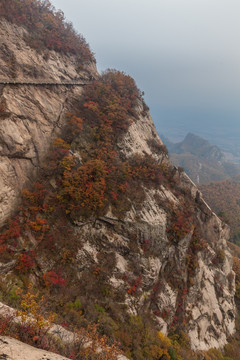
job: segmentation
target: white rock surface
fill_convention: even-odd
[[[196,186],[185,173],[179,173],[177,169],[172,168],[178,178],[178,186],[194,205],[201,236],[200,240],[206,243],[206,247],[197,253],[197,268],[191,280],[192,284],[182,300],[182,289],[187,287],[188,272],[187,263],[187,258],[193,234],[193,230],[179,241],[173,244],[168,240],[167,227],[168,215],[161,204],[167,203],[176,207],[181,206],[181,200],[171,188],[167,188],[162,185],[156,189],[145,189],[145,200],[140,211],[133,203],[123,222],[111,216],[98,219],[97,224],[86,224],[79,229],[83,236],[92,239],[97,238],[99,246],[100,238],[104,239],[102,244],[106,250],[115,253],[116,261],[116,266],[110,282],[114,288],[120,289],[121,293],[125,293],[125,303],[130,314],[138,314],[139,310],[143,308],[147,311],[151,311],[155,318],[159,330],[166,334],[175,318],[183,316],[183,310],[187,315],[187,325],[185,330],[188,332],[193,350],[206,350],[212,347],[220,348],[226,344],[228,336],[235,332],[235,318],[234,287],[230,289],[228,277],[232,270],[232,259],[226,244],[228,237],[228,230],[206,204]],[[169,166],[169,161],[165,154],[153,153],[149,146],[149,140],[153,136],[162,145],[156,134],[154,126],[150,117],[141,115],[142,110],[139,106],[139,118],[131,124],[128,132],[119,145],[120,152],[127,157],[137,154],[151,154],[160,163],[165,162]],[[139,297],[136,292],[134,296],[128,293],[130,287],[139,276],[141,277]],[[213,264],[215,259],[219,251],[225,253],[223,263]],[[144,256],[149,249],[151,255]],[[130,233],[135,239],[133,244]],[[94,240],[91,246],[95,249]],[[94,257],[97,266],[96,252]],[[83,248],[80,253],[84,252]]]
[[[26,344],[13,338],[5,336],[0,336],[0,359],[9,360],[68,360],[69,358],[64,357],[57,354],[36,348]]]
[[[228,276],[232,271],[232,259],[227,247],[228,230],[206,204],[196,186],[186,175],[171,167],[178,181],[178,192],[163,184],[156,189],[145,189],[145,200],[140,211],[134,203],[124,219],[118,219],[111,215],[111,208],[106,216],[86,222],[82,220],[75,221],[76,232],[85,244],[78,252],[76,269],[80,282],[83,269],[98,263],[98,248],[115,255],[116,265],[108,281],[123,294],[129,313],[136,314],[143,308],[154,316],[160,330],[166,333],[175,317],[184,315],[178,307],[181,301],[187,315],[187,323],[186,330],[190,336],[192,348],[198,350],[224,346],[227,337],[235,332],[235,317],[234,288],[229,285]],[[72,100],[80,95],[82,90],[78,88],[68,89],[64,87],[50,88],[39,88],[0,86],[0,104],[4,104],[5,110],[1,115],[0,128],[0,225],[4,222],[14,209],[19,197],[20,191],[36,173],[47,152],[52,139],[59,134],[64,124],[64,114],[70,109]],[[68,80],[79,76],[74,56],[69,57],[50,52],[50,58],[47,62],[43,56],[28,47],[19,35],[23,30],[3,22],[0,26],[0,77],[10,76],[6,53],[10,53],[15,64],[17,78],[21,80],[26,78],[26,69],[30,69],[28,76],[31,80],[31,65],[36,72],[35,78],[44,78],[59,81],[63,78]],[[193,234],[193,230],[179,241],[170,241],[166,228],[169,215],[164,207],[165,202],[176,208],[181,205],[181,200],[178,196],[180,189],[193,205],[201,235],[201,240],[208,245],[196,255],[197,269],[192,278],[192,285],[182,301],[182,292],[188,281],[187,257]],[[160,150],[162,143],[157,134],[150,115],[143,112],[143,106],[139,103],[138,112],[139,118],[132,121],[127,133],[118,144],[119,152],[127,158],[135,154],[151,155],[161,164],[169,165],[169,161],[163,150],[153,151],[150,140],[154,140]],[[220,250],[226,255],[221,263],[213,264]],[[97,75],[95,64],[89,64],[88,68],[93,76]],[[129,292],[129,287],[133,285],[139,278],[133,297]],[[168,312],[167,317],[162,314]]]
[[[157,133],[151,117],[149,113],[143,116],[143,106],[140,102],[137,111],[138,109],[138,117],[137,121],[133,120],[129,128],[127,133],[121,142],[117,143],[119,148],[124,155],[128,157],[132,155],[137,153],[141,155],[146,155],[146,154],[154,156],[150,144],[149,146],[149,141],[154,139],[158,145],[163,145],[163,144]],[[158,160],[160,161],[162,157],[157,156]]]

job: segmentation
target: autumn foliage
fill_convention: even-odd
[[[75,225],[79,221],[84,223],[97,221],[99,216],[103,216],[111,209],[112,214],[119,219],[124,219],[132,206],[141,209],[146,195],[146,189],[154,190],[163,185],[167,188],[176,188],[177,175],[164,161],[159,162],[150,155],[138,154],[126,156],[119,150],[118,145],[133,122],[137,122],[142,110],[142,95],[131,78],[123,73],[114,70],[105,72],[100,79],[91,83],[74,107],[74,112],[66,114],[66,126],[61,136],[54,141],[37,182],[29,189],[25,189],[22,194],[22,205],[16,218],[5,227],[0,238],[3,253],[8,252],[8,260],[14,259],[13,273],[21,277],[25,283],[27,277],[35,278],[42,292],[52,296],[48,306],[56,308],[63,314],[65,323],[70,319],[70,323],[75,323],[82,329],[82,316],[100,323],[99,331],[120,340],[129,356],[135,359],[158,359],[161,355],[170,360],[175,351],[170,341],[167,346],[156,334],[151,334],[140,317],[130,317],[124,321],[114,319],[114,315],[110,315],[111,301],[118,297],[127,296],[133,302],[137,299],[145,282],[141,273],[136,271],[133,276],[124,278],[125,294],[115,294],[109,283],[108,279],[114,267],[115,258],[113,254],[99,256],[98,263],[81,268],[81,289],[75,285],[80,283],[76,275],[76,266],[82,266],[77,259],[78,250],[82,246],[81,239]],[[168,239],[176,243],[193,230],[194,212],[186,203],[180,203],[179,208],[171,205],[165,209],[168,216]],[[151,240],[134,238],[131,242],[136,248],[138,242],[146,256],[150,255],[152,250]],[[160,282],[153,286],[152,303],[156,300],[162,286]],[[76,295],[87,302],[80,310],[75,307]],[[177,310],[179,313],[184,307],[184,301],[186,294],[182,293]],[[166,319],[170,316],[167,308],[161,310],[161,315]],[[181,316],[177,313],[173,324],[180,323]],[[105,346],[107,340],[105,336],[100,336],[101,342]],[[80,355],[77,349],[73,349],[72,357]],[[89,360],[96,350],[90,349]],[[27,251],[23,249],[23,242],[28,244]],[[189,260],[189,268],[194,266],[193,261]],[[158,148],[162,153],[166,153],[163,148]],[[99,337],[94,328],[93,335]],[[99,302],[94,304],[97,296]],[[88,357],[84,354],[83,359]]]
[[[172,209],[170,216],[168,216],[168,222],[169,224],[166,230],[168,235],[168,239],[173,242],[178,242],[193,230],[194,226],[193,208],[186,203],[187,202],[181,201],[180,206]]]
[[[127,211],[128,198],[132,192],[131,186],[139,186],[141,182],[160,184],[162,180],[162,169],[152,157],[133,156],[127,161],[120,160],[116,145],[117,140],[122,137],[132,122],[137,120],[137,108],[142,98],[142,94],[137,88],[133,79],[121,72],[113,70],[107,70],[99,80],[89,84],[78,106],[78,114],[68,114],[68,123],[62,139],[57,139],[54,144],[49,161],[59,174],[58,183],[58,197],[67,214],[76,213],[86,216],[103,213],[111,203],[113,207]],[[73,149],[77,149],[81,156],[81,163],[69,150],[71,145]],[[81,139],[88,142],[84,147],[79,146]]]
[[[8,21],[25,27],[29,32],[25,39],[29,45],[39,50],[49,49],[60,52],[77,54],[81,62],[94,61],[94,57],[84,39],[81,35],[77,34],[73,28],[71,23],[65,22],[64,15],[61,11],[56,11],[48,0],[1,0],[0,5],[0,18],[4,18]]]
[[[43,279],[46,286],[48,287],[52,285],[57,286],[64,286],[66,285],[66,281],[62,276],[60,272],[61,271],[54,271],[52,270],[44,274],[43,275]]]
[[[168,305],[161,309],[155,307],[164,285],[163,278],[149,286],[152,313],[163,318],[172,329],[185,325],[186,299],[198,268],[198,253],[206,248],[207,244],[196,225],[196,208],[184,199],[184,191],[179,188],[179,171],[150,155],[138,154],[126,156],[119,145],[132,123],[136,122],[146,109],[140,92],[131,76],[115,70],[107,70],[101,77],[84,88],[84,92],[74,105],[72,111],[66,114],[66,125],[60,137],[54,140],[45,163],[39,173],[38,182],[22,192],[22,202],[17,215],[6,224],[0,235],[0,249],[1,263],[11,266],[9,286],[18,280],[23,290],[7,289],[4,295],[10,304],[12,298],[19,307],[18,315],[24,320],[33,319],[33,323],[26,322],[13,331],[29,343],[57,352],[74,359],[115,359],[119,350],[113,339],[119,339],[127,356],[134,360],[185,359],[198,359],[188,347],[184,353],[180,345],[188,343],[187,337],[182,334],[172,339],[154,331],[150,319],[144,318],[144,311],[138,316],[129,314],[127,309],[122,307],[125,295],[132,304],[136,303],[145,285],[145,279],[137,263],[132,276],[125,275],[118,280],[123,281],[124,293],[111,286],[109,279],[116,264],[114,252],[98,251],[96,264],[78,259],[79,249],[92,238],[81,239],[81,223],[97,227],[98,218],[110,211],[119,220],[124,219],[131,208],[142,209],[147,190],[153,191],[162,186],[171,190],[178,200],[175,204],[156,197],[156,201],[167,215],[166,239],[174,246],[189,235],[189,245],[183,265],[185,276],[181,278],[181,270],[167,263],[163,274],[171,287],[178,293],[174,315]],[[80,62],[93,61],[93,56],[83,38],[76,33],[60,11],[55,11],[48,0],[1,0],[0,5],[0,17],[26,28],[29,32],[25,39],[29,45],[41,51],[48,49],[60,52],[78,54]],[[67,329],[76,324],[78,340],[69,349],[53,344],[47,334],[52,318],[46,315],[49,309],[59,312],[60,321]],[[155,247],[151,238],[140,238],[134,229],[134,234],[128,233],[130,256],[141,251],[148,258]],[[153,140],[147,143],[156,153],[167,155],[166,147]],[[224,253],[218,252],[211,266],[224,262]],[[0,319],[0,334],[6,334],[7,324]],[[34,292],[26,285],[29,279],[34,280]],[[101,247],[101,239],[95,238],[95,245]],[[100,345],[104,352],[95,354]],[[0,291],[5,286],[0,280]],[[235,262],[236,269],[239,273],[239,264]],[[207,359],[216,359],[210,355]]]
[[[239,177],[235,177],[237,179],[216,182],[212,182],[208,184],[200,186],[200,189],[203,193],[204,197],[215,213],[225,222],[230,226],[231,232],[231,241],[239,245],[240,243],[240,188]]]
[[[0,250],[5,259],[13,258],[15,251],[18,255],[15,270],[22,273],[31,272],[36,265],[35,260],[36,256],[35,249],[37,245],[39,251],[57,250],[64,237],[69,236],[69,230],[66,225],[66,215],[73,217],[77,214],[86,217],[104,214],[110,205],[123,217],[130,205],[129,199],[137,188],[140,194],[144,194],[142,185],[159,185],[162,181],[162,167],[151,157],[132,156],[128,161],[120,159],[116,147],[116,140],[125,133],[132,121],[137,121],[137,106],[142,97],[132,78],[118,71],[106,71],[101,79],[89,85],[76,107],[76,114],[67,113],[67,124],[62,138],[58,138],[54,141],[39,182],[35,183],[32,188],[23,190],[22,195],[22,204],[18,216],[11,220],[0,235]],[[27,252],[20,246],[20,238],[26,234],[33,234],[36,244],[31,245]],[[54,273],[56,269],[49,269],[44,278],[45,283],[58,283],[64,285]],[[87,144],[81,149],[78,145],[85,137]],[[75,147],[80,155],[75,157]]]
[[[145,194],[144,187],[155,187],[164,183],[167,187],[169,175],[164,164],[160,164],[150,156],[134,155],[127,159],[120,156],[116,144],[123,136],[132,122],[138,120],[138,107],[143,95],[137,88],[133,79],[121,72],[113,70],[107,70],[100,79],[90,84],[79,101],[75,106],[75,113],[67,113],[66,126],[62,137],[57,138],[53,143],[43,171],[39,177],[40,181],[35,183],[32,188],[23,190],[22,195],[22,204],[18,216],[9,222],[0,236],[0,249],[6,259],[14,256],[14,252],[18,253],[15,271],[23,273],[34,271],[36,264],[36,245],[39,251],[58,251],[60,245],[66,237],[73,236],[70,229],[66,226],[67,218],[72,219],[80,215],[86,218],[94,216],[104,215],[110,206],[116,216],[123,218],[131,206],[131,201],[141,208]],[[54,268],[50,268],[43,276],[45,284],[65,286],[65,281]],[[31,233],[37,243],[31,245],[27,252],[20,246],[21,237]],[[63,253],[74,252],[73,244],[71,249],[66,248]],[[189,231],[188,224],[183,224],[184,229]]]

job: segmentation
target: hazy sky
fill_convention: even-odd
[[[207,138],[211,138],[215,131],[225,134],[228,128],[231,133],[240,135],[240,0],[100,0],[51,0],[52,4],[58,9],[63,10],[67,19],[72,22],[75,28],[85,37],[96,57],[98,69],[115,68],[121,70],[134,77],[141,90],[145,92],[145,99],[150,108],[155,123],[160,133],[181,135],[191,131],[201,134],[206,133]]]

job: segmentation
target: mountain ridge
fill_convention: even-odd
[[[15,71],[16,78],[23,78],[26,65],[32,63],[33,78],[39,78],[34,73],[61,80],[61,76],[72,79],[82,73],[96,78],[83,90],[61,88],[29,91],[25,86],[20,89],[3,86],[1,90],[2,117],[1,126],[1,171],[2,190],[0,206],[3,226],[0,238],[1,272],[4,280],[0,282],[1,297],[5,303],[16,306],[24,316],[27,310],[23,300],[32,299],[34,308],[43,301],[42,313],[57,312],[59,321],[79,329],[86,327],[86,323],[99,323],[99,333],[107,335],[110,343],[118,339],[126,356],[133,359],[182,359],[187,350],[192,359],[199,357],[189,349],[206,351],[213,347],[225,347],[227,337],[235,333],[234,275],[232,268],[232,258],[227,246],[228,229],[211,210],[194,184],[183,171],[171,165],[166,149],[158,135],[141,93],[132,78],[117,70],[108,70],[99,77],[94,62],[83,62],[79,71],[79,60],[73,55],[60,54],[53,50],[41,54],[28,46],[23,35],[27,31],[3,20],[0,33],[5,45],[5,52],[1,54],[0,73]],[[189,347],[186,351],[178,345],[185,340]],[[8,70],[8,51],[14,60]],[[30,332],[29,341],[33,344],[34,333]],[[162,333],[173,335],[172,340]]]
[[[182,142],[173,143],[163,136],[163,140],[169,150],[171,159],[176,166],[180,166],[184,168],[186,172],[192,179],[195,183],[200,184],[207,183],[214,181],[224,180],[230,178],[239,174],[240,168],[226,159],[225,155],[218,146],[212,145],[206,140],[192,133],[188,133]]]

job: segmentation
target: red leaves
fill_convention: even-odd
[[[117,192],[112,191],[111,194],[111,196],[113,200],[117,200],[118,195]]]
[[[33,191],[28,191],[30,190],[25,189],[22,191],[23,201],[25,205],[31,207],[32,205],[36,206],[40,206],[43,202],[45,198],[47,195],[48,191],[44,186],[43,184],[36,182],[35,184],[34,182],[34,187]]]
[[[66,281],[61,275],[59,271],[55,271],[51,270],[43,275],[43,279],[45,283],[46,286],[48,287],[52,285],[57,286],[64,286],[66,285]]]
[[[28,224],[32,230],[36,232],[40,232],[41,231],[43,233],[49,230],[49,226],[47,220],[43,219],[40,218],[36,216],[36,217],[35,221],[28,221]]]
[[[52,49],[59,52],[79,54],[80,60],[83,63],[87,61],[94,61],[94,57],[85,41],[81,35],[77,34],[70,24],[65,22],[64,16],[61,11],[56,11],[48,1],[44,0],[23,0],[19,1],[13,0],[1,0],[0,5],[0,18],[5,18],[9,21],[23,26],[29,30],[29,36],[25,38],[29,45],[40,50],[44,48]]]
[[[73,156],[63,152],[69,148],[62,139],[55,141],[55,153],[52,159],[52,169],[59,174],[58,181],[58,199],[62,202],[66,213],[79,212],[85,216],[102,212],[109,203],[122,210],[126,207],[127,201],[121,202],[123,198],[128,196],[130,189],[129,184],[132,180],[161,183],[161,170],[155,161],[149,158],[145,159],[142,157],[131,166],[127,165],[121,161],[115,147],[116,140],[130,125],[129,118],[135,114],[135,108],[141,95],[132,78],[119,71],[106,71],[99,80],[93,82],[87,87],[79,107],[77,116],[71,113],[67,114],[68,122],[64,138],[69,144],[81,132],[80,136],[84,136],[88,141],[87,149],[82,151],[82,164],[74,163]],[[60,158],[60,151],[63,157]]]
[[[95,276],[99,276],[101,269],[100,267],[96,267],[93,269],[93,273]]]
[[[22,273],[26,273],[27,272],[34,266],[35,262],[36,254],[34,250],[29,250],[31,251],[26,251],[26,252],[19,255],[17,261],[15,268],[20,272]]]
[[[146,238],[143,242],[142,247],[144,252],[150,251],[149,250],[149,249],[151,245],[151,241],[147,239]]]
[[[140,93],[133,79],[121,72],[113,70],[109,70],[104,73],[101,79],[90,84],[86,90],[84,105],[82,109],[82,117],[88,120],[88,124],[98,126],[100,138],[104,139],[105,144],[111,144],[113,139],[121,133],[126,131],[129,125],[129,117],[135,115],[135,108],[137,104],[137,101],[140,97]]]
[[[68,199],[68,205],[70,210],[76,209],[79,205],[83,208],[87,208],[88,210],[97,211],[103,207],[106,202],[106,180],[105,180],[107,172],[106,170],[106,166],[104,162],[96,159],[97,160],[91,160],[87,162],[74,171],[65,171],[63,175],[62,186],[62,190],[59,197],[60,200]]]
[[[178,241],[188,234],[189,233],[190,233],[193,228],[193,218],[191,213],[191,209],[183,203],[182,203],[180,207],[175,209],[173,209],[173,211],[171,215],[170,223],[166,231],[168,233],[168,237],[170,241]]]
[[[128,175],[130,179],[138,181],[142,181],[144,184],[148,185],[152,183],[156,185],[160,185],[163,181],[163,171],[161,165],[160,165],[149,155],[142,156],[140,155],[135,155],[130,158],[130,163],[128,167]]]
[[[134,280],[129,279],[129,275],[128,273],[124,273],[122,277],[122,279],[130,285],[130,288],[128,288],[127,293],[130,295],[135,295],[135,294],[141,285],[142,283],[142,276],[140,275]]]
[[[140,286],[142,282],[142,277],[140,276],[138,276],[134,281],[131,286],[127,291],[127,292],[129,295],[133,295],[135,294],[137,290]]]
[[[21,227],[19,217],[15,217],[14,219],[10,219],[8,222],[8,226],[0,235],[0,242],[5,243],[6,243],[11,239],[16,239],[20,237],[21,235]]]
[[[156,310],[153,312],[154,314],[155,315],[159,317],[160,317],[166,321],[168,320],[171,313],[170,309],[168,308],[163,309],[165,310]]]

